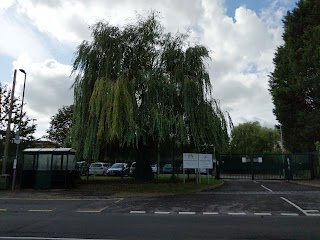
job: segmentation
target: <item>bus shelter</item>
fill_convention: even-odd
[[[23,151],[23,166],[21,182],[21,188],[49,189],[54,188],[70,188],[74,185],[77,174],[75,167],[76,164],[75,159],[75,155],[76,151],[71,148],[30,148]]]

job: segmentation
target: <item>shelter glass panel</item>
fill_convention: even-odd
[[[35,155],[25,155],[24,158],[23,170],[35,170],[33,169],[34,163]]]
[[[51,167],[51,156],[53,155],[49,154],[40,154],[38,160],[38,166],[37,170],[40,171],[49,171]]]
[[[61,162],[62,156],[60,155],[53,155],[52,162],[52,170],[61,170]]]

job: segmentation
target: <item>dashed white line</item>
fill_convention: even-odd
[[[155,211],[154,214],[170,214],[170,212],[159,211]]]
[[[246,213],[242,212],[229,212],[228,215],[246,215]]]
[[[220,213],[216,212],[203,212],[203,215],[217,215]]]
[[[254,215],[261,216],[270,216],[273,214],[269,213],[264,213],[260,212],[262,213],[254,213]]]
[[[130,211],[130,213],[135,214],[144,214],[147,212],[145,211]]]
[[[4,212],[8,210],[6,209],[0,209],[0,212]]]
[[[258,182],[254,180],[252,181],[257,184],[258,184]]]
[[[274,192],[272,190],[268,188],[263,185],[260,186],[262,187],[270,192]]]
[[[299,214],[295,213],[281,213],[282,216],[299,216]]]
[[[55,210],[56,209],[32,209],[27,211],[31,212],[51,212]]]
[[[305,212],[310,213],[319,213],[319,210],[304,210]]]
[[[192,215],[197,213],[194,212],[179,212],[179,214],[184,215]]]

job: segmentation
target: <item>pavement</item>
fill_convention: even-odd
[[[304,180],[292,181],[290,182],[295,183],[308,186],[319,187],[320,189],[320,179],[314,179],[312,180]]]

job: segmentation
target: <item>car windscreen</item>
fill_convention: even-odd
[[[100,164],[91,164],[91,167],[102,167],[102,165]]]
[[[116,163],[112,165],[112,168],[122,168],[123,166],[123,164],[121,163]]]

